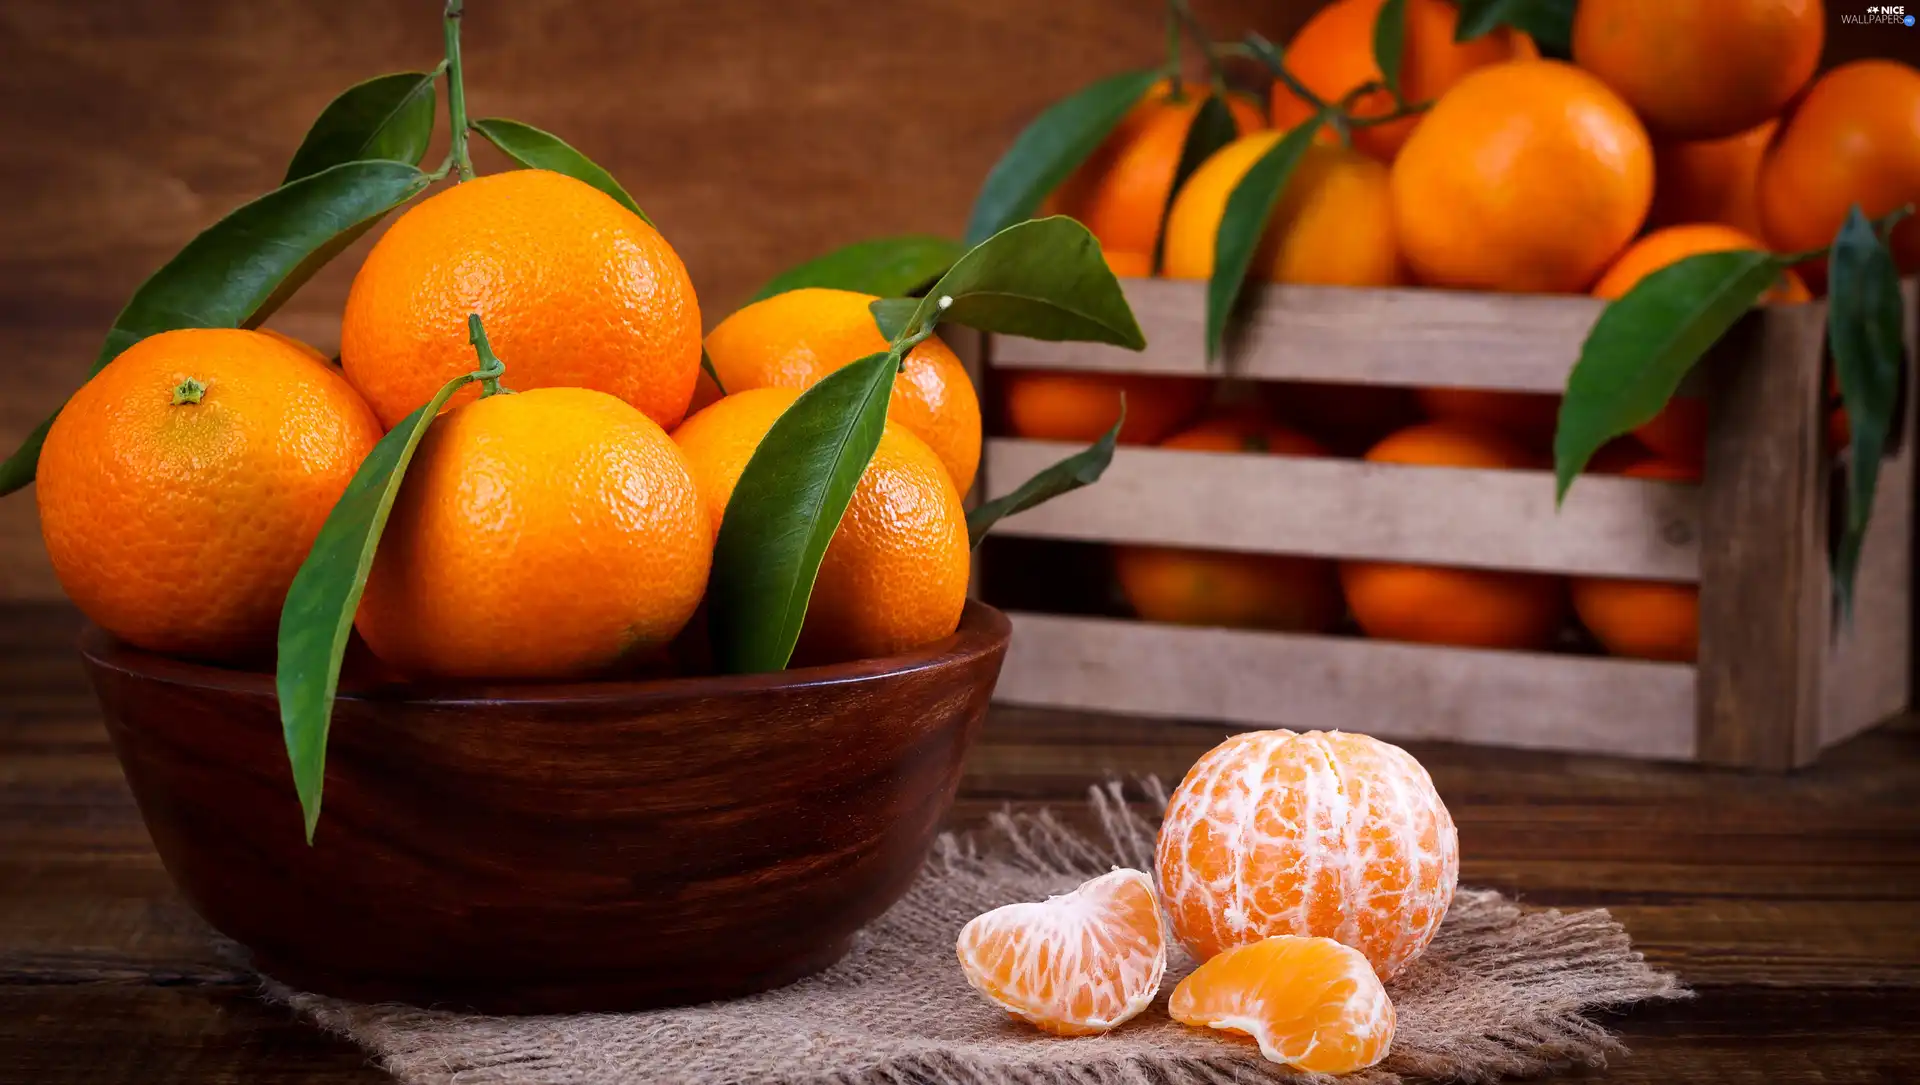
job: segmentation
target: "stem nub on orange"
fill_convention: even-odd
[[[1652,201],[1653,151],[1643,127],[1625,103],[1594,76],[1564,63],[1539,60],[1498,64],[1470,73],[1436,103],[1394,161],[1391,191],[1401,245],[1416,276],[1431,285],[1513,292],[1583,292],[1640,228]]]
[[[1051,196],[1050,209],[1077,219],[1092,232],[1117,268],[1137,269],[1142,259],[1149,265],[1158,240],[1187,133],[1210,88],[1186,83],[1178,100],[1173,98],[1170,85],[1163,79],[1136,105],[1102,144]],[[1241,95],[1229,93],[1225,98],[1241,135],[1267,127],[1261,108]]]
[[[1537,58],[1537,51],[1527,35],[1504,26],[1470,42],[1454,41],[1459,10],[1446,0],[1408,0],[1404,10],[1405,28],[1400,76],[1403,101],[1412,104],[1428,103],[1440,97],[1470,71],[1501,61]],[[1322,101],[1339,104],[1364,84],[1383,82],[1373,46],[1375,28],[1385,0],[1336,0],[1308,19],[1289,45],[1284,58],[1290,72]],[[1353,130],[1353,146],[1382,161],[1391,161],[1422,119],[1418,115]],[[1276,129],[1291,129],[1310,117],[1314,108],[1277,80],[1272,90],[1272,117]],[[1358,118],[1385,116],[1393,110],[1392,94],[1381,88],[1355,98],[1349,111]]]
[[[1315,144],[1306,151],[1273,210],[1249,270],[1250,278],[1272,282],[1356,286],[1392,286],[1405,278],[1392,216],[1388,167],[1351,149]],[[1239,139],[1212,155],[1187,179],[1168,216],[1162,271],[1168,278],[1207,279],[1213,274],[1217,236],[1231,192],[1259,158],[1282,137],[1280,132],[1260,132]]]
[[[285,594],[329,512],[380,435],[378,420],[340,374],[308,352],[276,336],[232,329],[189,329],[156,334],[130,347],[81,388],[56,417],[39,460],[37,498],[43,537],[55,571],[70,598],[93,621],[122,640],[154,652],[222,660],[269,658]]]
[[[684,457],[659,425],[619,399],[588,389],[551,388],[491,396],[455,408],[431,425],[412,460],[371,568],[356,625],[376,657],[408,674],[455,678],[543,679],[588,676],[670,642],[692,616],[704,593],[713,545],[707,515]]]
[[[1824,37],[1824,8],[1820,0],[1581,0],[1575,11],[1571,49],[1575,62],[1613,87],[1644,119],[1650,129],[1666,137],[1694,140],[1723,138],[1753,127],[1779,112],[1814,74]]]
[[[776,387],[803,390],[844,365],[889,348],[869,307],[875,295],[827,288],[805,288],[782,293],[745,306],[722,321],[706,338],[707,352],[728,393]],[[905,357],[890,399],[888,416],[927,443],[940,457],[961,494],[971,487],[980,456],[981,413],[974,385],[958,357],[936,336],[918,343]]]
[[[1298,556],[1139,546],[1117,546],[1113,554],[1115,572],[1124,595],[1139,617],[1152,621],[1205,626],[1262,628],[1297,632],[1324,631],[1338,622],[1343,609],[1331,562]],[[1259,452],[1300,456],[1323,456],[1326,451],[1313,439],[1274,423],[1252,411],[1220,414],[1161,443],[1162,448],[1219,452]]]
[[[1549,646],[1564,622],[1567,604],[1564,578],[1489,570],[1349,561],[1340,565],[1339,572],[1350,610],[1365,634],[1386,639],[1488,648],[1537,649]],[[1496,430],[1457,421],[1420,424],[1390,436],[1367,454],[1369,462],[1509,470],[1541,465],[1536,455]]]
[[[1920,209],[1920,70],[1894,61],[1877,59],[1851,62],[1823,74],[1784,117],[1759,169],[1759,205],[1767,239],[1780,251],[1812,250],[1830,244],[1853,203],[1874,219],[1910,203]],[[1909,217],[1894,228],[1890,245],[1902,273],[1920,272],[1920,217]],[[1816,263],[1801,270],[1821,275],[1825,269]]]
[[[1581,577],[1570,580],[1570,594],[1574,609],[1581,622],[1611,655],[1658,660],[1692,662],[1697,656],[1699,586],[1691,584]],[[1630,477],[1697,483],[1701,476],[1697,465],[1654,459],[1629,466],[1620,473]]]
[[[936,453],[910,431],[889,419],[880,442],[825,553],[812,592],[795,657],[803,665],[891,655],[950,636],[958,626],[970,572],[968,531],[958,492]],[[700,411],[678,429],[673,438],[685,453],[716,534],[734,488],[755,450],[779,417],[800,395],[791,388],[762,388],[735,393]]]
[[[614,394],[664,427],[677,424],[687,409],[699,370],[701,320],[692,284],[677,254],[652,226],[599,190],[565,175],[543,170],[517,170],[461,182],[418,204],[397,219],[368,255],[352,284],[342,323],[342,368],[389,428],[427,401],[446,381],[476,369],[466,325],[470,313],[482,316],[493,347],[510,368],[515,388],[582,387]],[[479,395],[472,386],[454,397],[456,406]]]

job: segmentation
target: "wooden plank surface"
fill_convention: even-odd
[[[1003,521],[995,530],[1003,535],[1143,543],[1490,568],[1688,581],[1699,576],[1698,486],[1600,475],[1582,479],[1556,511],[1551,472],[1377,464],[1345,459],[1209,453],[1132,447],[1119,449],[1100,482]],[[1061,443],[990,437],[984,456],[987,496],[1000,496],[1075,448]]]
[[[1583,656],[1472,650],[1343,637],[1177,626],[1122,619],[1084,618],[1022,612],[1014,615],[1014,638],[995,697],[1007,703],[1186,718],[1217,719],[1251,727],[1353,730],[1395,739],[1435,739],[1685,760],[1694,756],[1695,676],[1691,666]]]
[[[1843,744],[1810,770],[1783,777],[1431,743],[1407,744],[1431,771],[1461,830],[1463,882],[1500,888],[1539,906],[1611,908],[1654,963],[1675,969],[1700,992],[1695,1002],[1635,1010],[1608,1018],[1635,1052],[1595,1078],[1627,1085],[1680,1082],[1858,1085],[1909,1080],[1920,1055],[1920,913],[1920,731],[1910,719]],[[64,607],[0,607],[0,1083],[7,1085],[375,1085],[388,1079],[355,1050],[253,999],[250,980],[216,955],[150,850],[71,648],[78,619]],[[952,824],[976,827],[997,810],[1050,808],[1083,825],[1084,789],[1103,778],[1154,775],[1171,782],[1231,728],[1215,723],[997,707],[972,755]]]

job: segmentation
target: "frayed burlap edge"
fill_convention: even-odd
[[[1166,1019],[1164,997],[1193,964],[1176,953],[1156,1005],[1107,1037],[1062,1042],[1009,1022],[960,983],[951,948],[959,923],[990,906],[1057,892],[1117,865],[1150,870],[1157,824],[1127,803],[1123,786],[1113,783],[1090,790],[1099,839],[1064,824],[1050,811],[996,814],[980,834],[939,836],[922,877],[899,904],[866,931],[847,960],[824,973],[779,990],[728,1003],[626,1014],[493,1018],[393,1005],[364,1005],[298,992],[263,977],[264,996],[355,1042],[406,1085],[616,1085],[654,1081],[704,1085],[775,1081],[792,1085],[1225,1085],[1333,1079],[1284,1071],[1262,1060],[1251,1046]],[[1571,1065],[1602,1066],[1625,1047],[1589,1014],[1647,1001],[1691,997],[1674,976],[1650,967],[1607,911],[1526,910],[1494,891],[1462,889],[1430,950],[1389,985],[1400,1017],[1392,1051],[1382,1066],[1341,1081],[1385,1085],[1413,1078],[1478,1082],[1537,1075]],[[1151,778],[1141,784],[1151,811],[1164,810],[1165,789]]]

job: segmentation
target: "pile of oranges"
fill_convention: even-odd
[[[1118,274],[1159,273],[1169,278],[1208,279],[1227,198],[1257,159],[1323,105],[1342,103],[1346,122],[1323,125],[1274,207],[1249,275],[1277,283],[1623,295],[1650,272],[1699,253],[1747,249],[1802,253],[1828,246],[1852,204],[1874,219],[1920,201],[1920,71],[1891,60],[1859,60],[1816,75],[1827,16],[1819,0],[1742,0],[1704,5],[1628,0],[1580,0],[1574,19],[1570,63],[1543,58],[1527,35],[1505,26],[1465,43],[1454,40],[1460,12],[1449,0],[1406,0],[1398,109],[1375,62],[1374,31],[1385,0],[1336,0],[1308,20],[1283,53],[1295,87],[1275,81],[1263,125],[1253,98],[1230,96],[1241,136],[1202,162],[1174,192],[1183,131],[1206,87],[1158,85],[1054,197],[1054,207],[1089,224]],[[1570,608],[1608,652],[1657,659],[1693,659],[1697,605],[1688,587],[1462,570],[1125,548],[1114,554],[1118,583],[1138,615],[1155,620],[1321,632],[1338,624],[1341,608],[1326,601],[1335,580],[1360,631],[1378,637],[1493,648],[1546,648],[1563,634]],[[1547,467],[1558,406],[1556,397],[1436,387],[1412,391],[1271,383],[1227,408],[1199,381],[1040,372],[1001,373],[999,409],[1008,432],[1033,439],[1082,439],[1111,425],[1124,392],[1128,416],[1121,442],[1186,449],[1358,455],[1377,462],[1487,468]],[[1601,452],[1592,469],[1681,482],[1699,479],[1707,422],[1700,402],[1681,398],[1644,427]],[[1769,303],[1805,302],[1824,289],[1824,264],[1806,259],[1764,298]],[[1889,243],[1902,272],[1920,271],[1920,218],[1895,226]],[[1844,435],[1847,421],[1835,404],[1830,429]]]
[[[1011,904],[978,916],[961,930],[956,949],[966,979],[993,1004],[1046,1031],[1066,1036],[1102,1033],[1142,1013],[1153,1003],[1169,965],[1166,932],[1170,930],[1198,966],[1177,985],[1166,1006],[1175,1022],[1250,1035],[1268,1060],[1311,1072],[1346,1073],[1380,1063],[1392,1044],[1396,1013],[1384,986],[1420,956],[1438,932],[1457,886],[1458,834],[1425,769],[1405,750],[1363,735],[1278,730],[1235,735],[1198,760],[1172,797],[1156,843],[1155,874],[1120,868],[1045,902]]]
[[[375,658],[403,677],[544,680],[663,665],[701,606],[730,492],[768,429],[803,389],[843,365],[885,347],[863,295],[813,289],[773,297],[724,320],[705,343],[728,391],[686,418],[702,373],[701,313],[691,280],[671,245],[643,218],[592,185],[554,171],[523,169],[460,181],[414,206],[392,224],[359,268],[345,308],[339,364],[274,332],[233,329],[172,330],[146,338],[107,364],[58,415],[41,454],[37,494],[46,545],[61,583],[85,614],[124,641],[155,652],[242,665],[270,662],[286,593],[326,519],[374,445],[452,379],[477,369],[468,316],[477,313],[506,370],[498,388],[469,385],[426,432],[398,491],[354,623]],[[959,622],[969,570],[969,541],[960,501],[980,458],[980,410],[972,387],[951,351],[930,337],[906,359],[883,438],[823,559],[798,655],[822,663],[888,654],[950,636]]]

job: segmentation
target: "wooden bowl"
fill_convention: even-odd
[[[167,871],[207,922],[251,951],[260,970],[294,987],[361,1000],[392,1000],[511,1013],[628,1009],[737,996],[778,986],[831,965],[848,950],[852,934],[895,902],[913,881],[957,790],[963,756],[982,718],[1008,642],[1009,624],[999,611],[970,601],[954,637],[897,657],[757,676],[430,690],[404,687],[342,689],[332,726],[322,815],[313,847],[307,846],[283,743],[271,676],[183,662],[127,648],[92,628],[81,647],[122,767]]]

